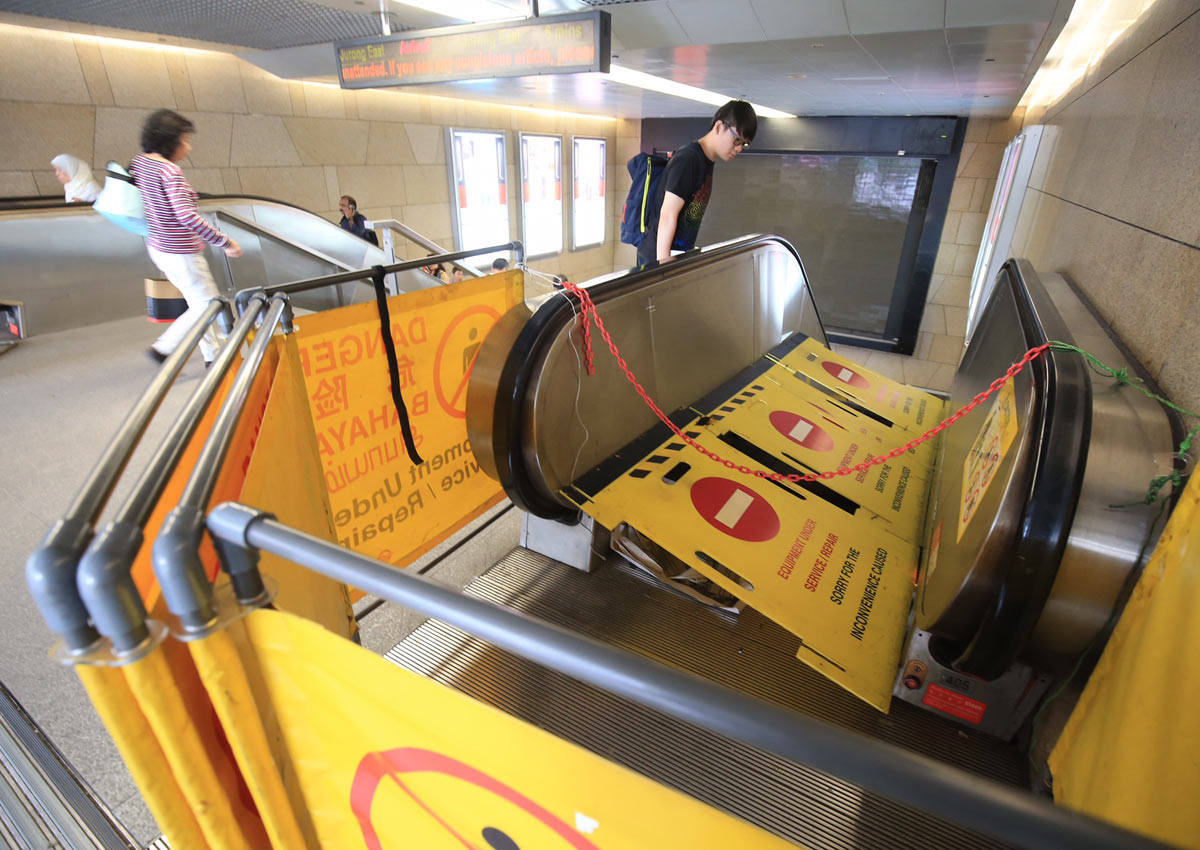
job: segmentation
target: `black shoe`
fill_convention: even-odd
[[[160,352],[152,346],[147,349],[147,356],[157,364],[162,364],[167,358],[169,356]]]

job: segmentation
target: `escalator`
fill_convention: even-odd
[[[143,238],[117,227],[87,205],[44,198],[0,198],[0,251],[6,259],[0,270],[0,302],[21,302],[27,337],[139,315],[147,310],[141,280],[163,276],[147,256]],[[201,195],[198,204],[201,214],[240,243],[244,255],[235,259],[209,247],[206,251],[210,269],[221,292],[231,297],[239,290],[367,268],[389,262],[383,251],[319,216],[281,201],[242,195]],[[366,283],[352,283],[295,298],[295,308],[320,310],[373,298],[373,290]],[[417,269],[399,274],[395,291],[406,292],[438,285],[438,281]]]

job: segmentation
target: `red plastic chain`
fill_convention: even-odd
[[[779,474],[738,464],[722,457],[702,446],[686,434],[665,415],[639,382],[620,354],[587,292],[574,283],[567,280],[563,286],[579,298],[582,306],[580,318],[586,353],[587,375],[595,375],[590,328],[590,321],[594,321],[597,328],[624,375],[644,402],[677,438],[712,460],[735,472],[759,478],[782,482],[808,482],[865,472],[872,466],[882,464],[929,440],[958,421],[1001,388],[1008,381],[1022,371],[1025,366],[1051,348],[1049,343],[1031,348],[1000,377],[995,380],[967,404],[937,425],[904,445],[849,467],[812,474]]]

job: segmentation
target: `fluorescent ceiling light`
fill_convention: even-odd
[[[661,78],[613,64],[610,68],[609,78],[617,82],[651,91],[719,106],[735,98],[715,92]],[[797,116],[790,113],[751,103],[757,115],[761,117],[788,118]]]
[[[416,8],[443,16],[473,23],[526,17],[525,12],[516,10],[510,6],[490,0],[395,0],[398,4]]]
[[[1155,4],[1158,0],[1076,0],[1067,22],[1020,101],[1019,106],[1033,107],[1050,105],[1063,96],[1087,71],[1101,60],[1111,45],[1133,24]]]

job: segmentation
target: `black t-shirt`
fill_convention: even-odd
[[[692,249],[695,245],[703,216],[711,194],[714,163],[704,153],[698,142],[691,142],[674,153],[667,165],[664,177],[657,186],[649,207],[653,214],[648,216],[646,232],[639,249],[639,255],[653,258],[656,252],[658,224],[665,193],[669,191],[683,199],[684,204],[679,214],[671,249],[685,251]]]

